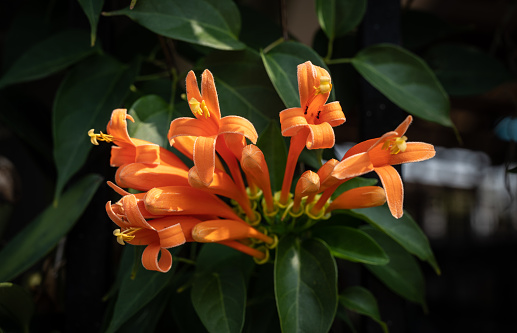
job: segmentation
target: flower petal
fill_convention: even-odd
[[[395,130],[395,132],[397,132],[399,137],[404,135],[408,128],[412,122],[413,119],[411,115],[409,115]]]
[[[393,216],[398,219],[403,216],[403,203],[404,193],[402,181],[399,174],[394,167],[390,166],[383,166],[385,167],[375,168],[375,171],[378,175],[381,180],[383,186],[386,193],[386,197],[389,209]]]
[[[126,217],[129,222],[131,227],[142,228],[150,229],[151,231],[155,229],[149,224],[147,222],[140,211],[138,206],[136,197],[131,194],[122,198],[122,203]]]
[[[134,122],[134,119],[128,114],[126,109],[115,109],[112,113],[110,120],[107,126],[107,130],[108,134],[113,136],[113,140],[116,145],[121,146],[135,146],[131,140],[127,131],[127,123],[126,118]]]
[[[404,152],[400,152],[396,154],[391,154],[389,150],[383,149],[381,145],[378,146],[372,149],[369,153],[372,163],[376,167],[381,167],[387,165],[395,165],[405,163],[416,162],[426,160],[431,158],[435,156],[434,146],[426,143],[414,142],[407,142],[406,148]]]
[[[187,169],[188,169],[181,159],[172,152],[162,147],[159,147],[159,152],[160,164],[164,164],[162,163],[168,164],[172,166],[181,167]],[[138,146],[146,144],[152,144],[149,142],[144,140],[133,138],[131,139],[133,142],[138,148]],[[144,163],[146,162],[141,162]]]
[[[374,207],[382,205],[386,202],[386,197],[385,192],[383,188],[378,186],[365,186],[351,189],[343,193],[333,200],[326,210],[326,214],[330,212],[337,209],[352,209]]]
[[[332,173],[332,176],[338,179],[343,179],[350,178],[362,175],[374,170],[374,166],[373,166],[367,153],[358,153],[360,154],[353,155],[343,160],[336,165]]]
[[[118,185],[125,188],[132,188],[141,191],[147,191],[153,187],[157,187],[173,185],[184,186],[188,186],[188,170],[164,164],[153,166],[140,163],[130,163],[122,166],[118,168],[115,177],[115,179]]]
[[[111,146],[110,166],[115,167],[121,166],[121,165],[135,162],[135,156],[136,148],[132,146],[126,146],[122,147],[116,146]]]
[[[251,142],[255,144],[257,140],[258,135],[252,123],[248,120],[242,117],[236,116],[226,116],[221,119],[219,125],[219,134],[224,134],[229,133],[240,134],[248,138]]]
[[[197,168],[198,175],[205,186],[209,186],[212,181],[215,168],[215,155],[216,136],[212,137],[203,137],[201,136],[196,139],[193,152],[193,159],[194,163]]]
[[[161,249],[159,244],[149,244],[144,250],[142,254],[142,264],[146,269],[151,270],[162,272],[164,273],[169,271],[172,265],[172,256],[169,251],[165,249]],[[160,259],[158,260],[159,253],[161,253]]]
[[[217,135],[219,131],[218,127],[216,127],[207,122],[200,119],[184,117],[174,119],[171,123],[168,134],[169,143],[173,139],[178,136],[192,136],[196,137],[201,136],[210,136]]]
[[[347,120],[342,110],[341,106],[339,102],[333,102],[328,104],[323,105],[320,109],[321,113],[319,115],[319,119],[315,122],[316,124],[321,123],[327,122],[333,127],[343,124]]]
[[[309,149],[316,149],[331,148],[335,145],[335,140],[334,131],[332,127],[329,123],[323,123],[317,125],[309,124],[308,126],[310,130],[309,134],[306,141],[306,147]]]
[[[167,227],[157,231],[160,242],[160,248],[170,248],[178,246],[183,244],[187,241],[183,231],[181,224],[177,223],[178,224],[171,225]]]
[[[188,72],[186,79],[186,87],[187,101],[190,101],[194,97],[197,101],[201,102],[203,98],[202,98],[197,81],[195,73],[192,70]]]
[[[279,117],[280,115],[281,131],[283,136],[288,136],[288,137],[296,135],[297,132],[308,125],[308,123],[304,115],[303,109],[299,108],[290,108],[280,112]]]
[[[218,122],[220,118],[221,120],[221,115],[219,105],[217,93],[213,76],[211,72],[207,69],[202,73],[201,94],[210,112],[210,117]]]
[[[301,107],[303,108],[309,103],[307,103],[314,93],[315,79],[317,75],[316,70],[310,61],[304,63],[297,66],[297,75],[299,92]]]

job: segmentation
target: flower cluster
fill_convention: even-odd
[[[107,214],[118,227],[113,233],[120,244],[147,245],[142,255],[142,264],[146,269],[167,272],[172,264],[172,257],[168,249],[189,242],[217,242],[253,256],[259,264],[269,261],[269,250],[275,248],[279,238],[290,232],[299,232],[307,229],[318,221],[329,217],[334,210],[373,207],[387,202],[392,215],[399,219],[402,215],[403,188],[400,176],[392,165],[429,159],[435,155],[434,146],[424,143],[406,142],[405,133],[412,120],[411,115],[394,130],[374,139],[359,143],[348,151],[341,161],[331,159],[315,171],[308,170],[299,177],[293,187],[294,175],[299,156],[303,149],[333,148],[335,140],[333,127],[343,124],[346,120],[338,101],[326,104],[332,87],[330,75],[326,70],[309,62],[298,65],[298,78],[300,106],[280,111],[282,135],[291,138],[286,166],[269,166],[276,168],[285,168],[282,189],[276,193],[272,192],[268,167],[263,152],[255,145],[258,135],[252,123],[239,116],[221,116],[213,75],[207,69],[202,73],[200,90],[194,72],[190,71],[186,79],[186,94],[188,103],[194,117],[178,118],[172,121],[168,134],[169,143],[193,162],[190,168],[174,153],[153,143],[129,137],[127,129],[127,120],[134,121],[125,109],[115,109],[107,126],[107,134],[89,132],[93,145],[100,141],[113,142],[110,164],[117,169],[115,183],[107,182],[122,197],[117,203],[106,203]],[[384,187],[368,186],[351,189],[331,200],[331,196],[340,184],[371,171],[376,171]],[[134,195],[121,188],[130,188],[141,192]]]

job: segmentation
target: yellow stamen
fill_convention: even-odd
[[[325,76],[321,76],[320,79],[320,83],[319,87],[314,87],[315,91],[315,95],[322,93],[320,94],[322,94],[330,92],[332,88],[331,80],[330,77]]]
[[[101,130],[100,134],[96,134],[94,133],[94,129],[90,129],[88,132],[89,137],[90,135],[91,143],[95,145],[99,145],[98,141],[112,142],[113,141],[113,137],[112,135],[104,134]]]
[[[207,106],[206,105],[205,101],[203,99],[200,103],[196,98],[192,98],[189,100],[189,104],[194,115],[204,115],[206,119],[207,118],[210,117],[210,113]]]
[[[117,242],[122,245],[125,245],[124,241],[125,242],[132,241],[135,237],[134,233],[141,229],[142,228],[133,228],[131,227],[121,232],[121,229],[116,229],[113,231],[113,235],[117,237]]]
[[[397,154],[400,152],[404,152],[406,149],[407,145],[406,140],[407,142],[407,137],[405,136],[401,136],[403,137],[397,137],[386,141],[383,145],[382,149],[390,150],[390,154]]]

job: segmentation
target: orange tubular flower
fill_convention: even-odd
[[[368,140],[358,144],[350,149],[345,155],[342,161],[337,164],[332,174],[335,178],[344,179],[359,176],[374,170],[378,175],[386,192],[387,201],[391,212],[394,217],[399,218],[403,215],[403,185],[400,176],[396,170],[392,165],[426,160],[433,157],[435,153],[434,147],[430,144],[417,142],[406,142],[407,138],[404,135],[412,120],[412,116],[408,116],[405,121],[400,124],[395,131],[389,132],[385,134],[380,138]]]
[[[267,213],[273,213],[275,210],[271,187],[269,170],[262,152],[259,148],[254,145],[249,145],[242,149],[241,165],[243,170],[249,178],[251,178],[256,185],[262,190],[266,207]]]
[[[353,209],[374,207],[382,205],[386,202],[386,197],[384,189],[380,187],[376,186],[365,186],[351,189],[343,193],[333,200],[330,204],[326,209],[326,214],[334,210],[339,209]]]
[[[192,238],[198,242],[218,242],[230,240],[241,240],[249,238],[255,238],[271,245],[276,241],[274,239],[258,231],[249,225],[243,224],[239,221],[229,220],[211,220],[209,221],[203,221],[195,226],[192,231]]]
[[[167,186],[171,184],[182,186],[188,186],[188,167],[178,167],[166,164],[151,166],[147,164],[139,163],[131,163],[120,166],[117,170],[115,177],[116,183],[120,186],[126,188],[132,188],[141,191],[147,191],[152,188],[155,187]]]
[[[284,136],[292,137],[280,200],[281,204],[286,204],[288,199],[288,194],[297,160],[304,146],[310,149],[315,149],[330,148],[334,146],[335,140],[334,132],[332,127],[340,125],[346,120],[339,102],[334,102],[325,104],[328,99],[332,87],[329,73],[325,69],[313,65],[309,60],[305,63],[298,65],[298,81],[300,100],[300,107],[289,108],[280,112],[280,118],[282,134]]]
[[[175,138],[185,136],[192,137],[196,137],[193,148],[193,160],[201,180],[207,187],[212,182],[215,165],[216,152],[216,142],[220,134],[230,133],[239,134],[247,138],[255,144],[258,136],[254,127],[247,119],[236,116],[228,116],[221,118],[216,90],[213,77],[210,71],[206,70],[202,73],[201,92],[199,90],[196,77],[193,71],[189,72],[186,79],[186,84],[187,98],[192,112],[196,118],[192,118],[184,117],[173,120],[170,126],[168,137],[171,145],[181,145],[182,141],[175,142]],[[232,175],[237,174],[232,170]]]
[[[184,163],[173,153],[158,145],[147,141],[134,138],[130,138],[127,129],[127,118],[133,122],[135,120],[128,114],[126,109],[115,109],[107,126],[107,130],[108,134],[101,133],[96,135],[93,129],[88,132],[91,139],[92,144],[98,145],[98,141],[114,142],[116,146],[113,146],[111,152],[110,165],[116,167],[130,163],[144,163],[152,165],[157,165],[161,163],[185,167]]]
[[[317,173],[309,170],[302,174],[296,185],[293,206],[291,210],[292,214],[303,213],[303,212],[300,208],[301,203],[301,199],[306,196],[314,194],[318,192],[320,188],[320,179]]]
[[[163,272],[167,272],[170,268],[172,264],[172,257],[167,248],[178,246],[184,244],[187,240],[186,235],[190,235],[192,229],[200,220],[190,217],[181,217],[181,219],[173,217],[156,218],[147,222],[141,212],[137,203],[137,199],[134,195],[130,194],[123,197],[120,202],[121,202],[123,214],[119,211],[113,209],[113,205],[109,201],[106,205],[106,210],[112,221],[120,227],[112,233],[116,236],[118,242],[122,245],[126,242],[133,245],[147,245],[142,255],[142,264],[146,269]]]

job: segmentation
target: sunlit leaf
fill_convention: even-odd
[[[0,253],[0,281],[8,281],[14,278],[34,264],[49,252],[66,233],[70,230],[86,208],[97,189],[102,179],[97,175],[88,175],[72,185],[62,196],[60,201],[57,206],[52,205],[47,208],[13,238]]]
[[[105,129],[114,108],[121,107],[122,101],[139,69],[138,63],[126,66],[107,56],[99,56],[91,59],[74,68],[63,80],[54,100],[53,117],[54,160],[57,166],[58,178],[55,197],[57,199],[66,183],[70,178],[84,163],[92,146],[87,134],[88,130],[94,128],[97,132]]]
[[[415,258],[399,245],[383,233],[370,227],[362,229],[375,239],[383,248],[390,258],[390,262],[386,265],[364,265],[370,271],[389,288],[401,296],[413,302],[421,304],[426,309],[425,296],[425,283],[423,275],[419,265]]]
[[[363,219],[386,234],[398,243],[409,252],[415,255],[422,260],[428,262],[435,270],[437,274],[440,274],[440,269],[437,263],[426,236],[418,225],[409,214],[408,212],[404,211],[404,215],[399,219],[394,218],[390,213],[387,205],[377,207],[351,210],[356,217]]]
[[[104,4],[104,0],[78,0],[84,12],[88,19],[90,24],[91,30],[90,38],[92,47],[95,44],[97,32],[97,27],[101,11]]]
[[[42,78],[58,72],[63,69],[73,64],[97,51],[95,48],[90,47],[88,40],[89,37],[87,32],[79,30],[66,30],[55,34],[48,38],[34,45],[23,54],[7,71],[0,80],[0,88],[17,83],[25,82]]]
[[[281,189],[285,170],[285,166],[287,162],[287,148],[283,137],[281,134],[280,129],[276,121],[271,120],[269,125],[264,132],[260,133],[257,145],[263,152],[268,166],[283,166],[281,167],[271,167],[269,171],[272,189],[273,192]]]
[[[513,78],[510,72],[499,60],[482,51],[471,46],[458,44],[442,44],[430,48],[425,57],[431,67],[447,92],[452,95],[473,95],[483,93]]]
[[[366,0],[316,0],[316,11],[321,28],[331,40],[344,35],[355,28],[361,22],[366,11]]]
[[[352,60],[352,64],[365,79],[394,103],[409,113],[427,120],[451,127],[453,126],[449,113],[450,109],[449,97],[434,74],[425,62],[418,56],[398,46],[389,44],[378,44],[362,49]]]
[[[332,253],[335,257],[355,262],[365,263],[375,265],[383,265],[389,263],[389,258],[380,246],[371,237],[360,230],[353,228],[342,226],[324,226],[313,229],[313,236],[322,239],[329,247]]]
[[[297,73],[297,66],[307,61],[311,61],[313,65],[316,65],[325,68],[328,72],[328,69],[319,55],[311,48],[299,42],[288,41],[280,44],[267,52],[263,51],[261,54],[267,73],[276,90],[286,107],[300,107],[300,102],[298,90]],[[332,94],[330,100],[334,99]]]
[[[128,122],[128,132],[131,137],[149,141],[164,147],[168,147],[169,145],[167,138],[171,116],[168,103],[160,97],[156,95],[148,95],[140,98],[131,106],[129,113],[134,119],[136,123]]]
[[[237,40],[240,29],[240,14],[235,4],[229,0],[205,0],[171,1],[148,0],[137,2],[133,9],[126,8],[108,13],[106,15],[126,15],[139,24],[154,32],[163,36],[218,49],[229,50],[242,49],[246,46]]]
[[[282,331],[283,333],[299,332],[316,333],[320,332],[324,333],[328,332],[335,316],[337,305],[337,273],[336,264],[327,246],[319,240],[311,239],[302,242],[295,237],[287,236],[282,239],[278,245],[275,264],[275,293]]]
[[[385,333],[389,332],[388,331],[387,325],[381,320],[376,299],[371,292],[363,287],[359,286],[352,286],[347,288],[340,294],[339,299],[340,303],[348,309],[357,313],[368,316],[380,324]]]
[[[6,329],[7,323],[11,323],[16,326],[17,330],[15,331],[25,332],[29,332],[29,327],[31,318],[34,312],[34,302],[31,296],[27,290],[18,285],[7,282],[0,283],[0,322],[3,328]]]

